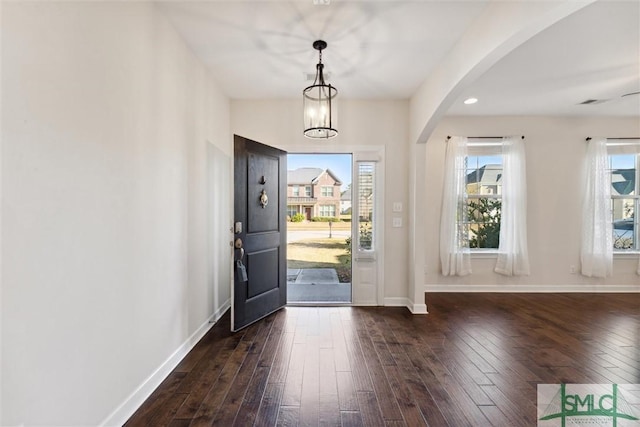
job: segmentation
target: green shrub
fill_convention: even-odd
[[[338,222],[342,221],[338,218],[334,217],[312,217],[311,220],[313,222]]]
[[[291,218],[291,222],[301,222],[305,220],[305,215],[301,213],[295,213]]]
[[[368,250],[372,249],[372,227],[370,223],[361,223],[359,233],[360,243],[361,249]],[[352,245],[353,241],[351,237],[348,237],[345,241],[347,253],[352,254]]]

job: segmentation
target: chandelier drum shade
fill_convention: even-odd
[[[313,47],[319,51],[319,61],[316,67],[316,76],[313,85],[306,87],[303,91],[303,108],[304,136],[315,139],[320,138],[328,139],[336,136],[339,132],[334,128],[335,110],[335,101],[338,91],[333,85],[325,83],[323,72],[324,65],[322,63],[322,50],[327,47],[327,43],[322,40],[318,40],[313,43]]]

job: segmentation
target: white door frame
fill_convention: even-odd
[[[385,178],[385,166],[384,162],[385,152],[385,146],[343,145],[334,145],[330,143],[325,145],[280,146],[290,154],[352,154],[352,213],[355,205],[354,196],[357,192],[357,183],[355,177],[358,162],[367,161],[376,162],[374,208],[374,247],[371,253],[364,254],[357,251],[356,237],[358,230],[358,224],[357,217],[352,214],[351,231],[352,235],[352,305],[384,305],[384,233],[385,227],[384,208],[385,190],[384,186]]]

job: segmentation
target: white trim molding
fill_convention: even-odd
[[[406,307],[413,314],[428,314],[426,304],[417,304],[413,302],[408,298],[402,297],[388,297],[384,299],[384,306],[402,307]]]
[[[229,299],[214,313],[182,344],[175,350],[173,354],[144,381],[138,387],[130,396],[99,424],[101,427],[122,426],[135,412],[177,366],[182,360],[215,324],[231,306],[231,300]]]
[[[548,285],[500,285],[496,284],[484,285],[435,284],[430,285],[425,285],[424,289],[425,293],[447,292],[482,293],[640,293],[640,284],[636,285],[614,285],[580,284]]]

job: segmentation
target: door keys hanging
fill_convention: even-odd
[[[236,263],[237,277],[239,281],[246,282],[248,281],[248,277],[247,273],[246,268],[243,262],[245,251],[243,245],[242,239],[237,238],[234,244],[235,248],[240,251],[240,258],[236,259]]]

